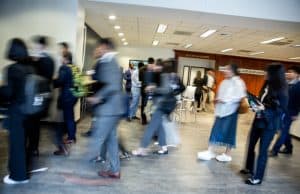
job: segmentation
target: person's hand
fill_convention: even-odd
[[[92,104],[93,105],[98,104],[102,101],[98,98],[96,97],[89,97],[86,99],[88,103]]]

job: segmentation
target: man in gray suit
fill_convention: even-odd
[[[122,115],[125,113],[125,104],[122,89],[122,73],[115,57],[116,52],[112,52],[115,48],[113,41],[109,38],[105,38],[100,40],[99,44],[95,50],[95,55],[99,58],[97,63],[96,74],[95,76],[98,82],[104,86],[100,90],[95,93],[95,95],[87,99],[89,103],[96,106],[95,109],[95,118],[96,116],[95,127],[91,141],[91,146],[89,146],[89,153],[94,155],[99,153],[102,148],[106,149],[107,161],[111,169],[107,171],[100,171],[98,174],[103,177],[110,178],[120,178],[120,162],[118,152],[117,127]]]

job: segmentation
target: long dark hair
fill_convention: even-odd
[[[29,60],[29,56],[28,53],[27,48],[23,40],[18,38],[15,38],[11,40],[8,45],[7,50],[6,58],[13,61],[20,62],[25,62]]]
[[[283,64],[279,63],[273,63],[269,64],[266,70],[267,76],[266,84],[267,84],[269,89],[272,94],[281,93],[279,92],[287,93],[287,89],[288,87],[287,82],[285,76],[285,69]]]

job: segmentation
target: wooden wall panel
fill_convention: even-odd
[[[211,59],[215,60],[216,67],[215,68],[216,81],[217,85],[218,86],[220,82],[224,79],[222,72],[218,71],[219,66],[224,66],[233,63],[237,64],[240,68],[252,69],[257,70],[265,70],[268,64],[269,64],[276,61],[262,59],[258,59],[243,57],[232,56],[216,54],[205,53],[175,50],[175,58],[177,59],[180,57],[201,58],[204,59]],[[244,81],[247,87],[247,90],[252,93],[256,95],[258,95],[261,88],[264,82],[264,76],[258,75],[245,74],[241,74],[241,77]],[[293,65],[299,65],[300,67],[300,63],[294,62],[277,61],[275,62],[280,62],[285,65],[286,68]]]

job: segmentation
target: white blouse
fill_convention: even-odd
[[[228,116],[236,112],[239,106],[241,99],[246,96],[246,87],[244,81],[238,76],[234,76],[234,77],[227,79],[223,80],[220,85],[218,90],[216,99],[220,101],[222,101],[216,104],[215,111],[215,116],[219,117],[223,117]]]

